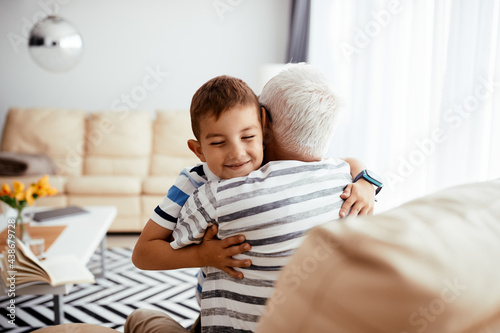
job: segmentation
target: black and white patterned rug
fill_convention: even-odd
[[[84,323],[95,324],[112,328],[122,332],[126,317],[134,310],[138,308],[149,308],[164,311],[185,327],[189,327],[199,314],[199,307],[195,298],[196,274],[199,269],[187,269],[168,271],[143,271],[136,268],[131,261],[132,250],[128,248],[113,248],[106,251],[106,259],[107,269],[105,278],[96,278],[96,284],[83,284],[74,286],[70,293],[64,296],[64,318],[63,323]],[[9,333],[32,332],[33,330],[53,325],[53,295],[33,296],[25,296],[16,296],[16,315],[15,326],[8,323],[7,310],[10,301],[8,297],[0,298],[0,331]],[[95,254],[93,258],[89,263],[90,270],[97,276],[100,272],[100,258]]]

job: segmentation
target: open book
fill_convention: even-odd
[[[8,250],[3,251],[2,264],[2,269],[0,273],[4,286],[8,286],[15,281],[15,285],[19,288],[25,285],[30,285],[34,282],[45,282],[53,286],[57,286],[72,283],[95,283],[94,275],[89,271],[87,267],[72,254],[51,257],[41,260],[37,259],[29,247],[25,245],[22,241],[16,240],[16,245],[15,249],[10,249],[10,255]]]

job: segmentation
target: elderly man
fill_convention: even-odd
[[[331,140],[338,115],[338,102],[325,77],[315,67],[300,63],[289,67],[268,82],[260,97],[260,102],[267,111],[265,156],[268,163],[248,176],[204,184],[188,199],[182,208],[179,220],[173,234],[175,240],[171,244],[172,248],[179,249],[192,244],[199,244],[207,231],[214,232],[216,224],[218,228],[218,236],[223,239],[242,234],[252,247],[250,251],[237,255],[236,259],[250,259],[253,265],[238,269],[245,274],[243,279],[236,279],[216,268],[210,267],[204,284],[201,305],[201,322],[202,332],[223,332],[227,331],[254,332],[266,301],[271,294],[279,272],[302,242],[308,230],[323,223],[339,218],[343,201],[341,197],[345,188],[351,191],[352,181],[349,164],[339,159],[322,159]],[[171,331],[185,331],[180,325],[176,326],[166,315],[141,310],[129,317],[125,331],[145,331],[152,332],[162,326],[165,330],[168,324]],[[362,214],[371,213],[375,190],[370,183],[363,181],[356,186],[364,187],[365,199],[359,201],[350,209]]]

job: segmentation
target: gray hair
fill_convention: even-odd
[[[287,65],[284,70],[272,78],[264,87],[259,99],[260,103],[269,111],[272,117],[272,129],[274,137],[282,148],[289,152],[294,152],[303,156],[322,158],[325,154],[332,138],[339,112],[339,107],[337,97],[327,79],[316,67],[304,63]]]

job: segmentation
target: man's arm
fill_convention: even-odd
[[[355,183],[349,184],[344,190],[340,197],[345,200],[345,201],[340,210],[340,216],[343,217],[347,216],[348,211],[350,216],[364,215],[373,214],[373,211],[375,199],[375,187],[364,179],[360,179]],[[342,158],[350,165],[351,171],[351,175],[353,179],[363,170],[366,168],[362,162],[356,159],[350,158]]]
[[[132,256],[132,261],[136,267],[146,270],[166,270],[182,268],[211,266],[221,269],[234,278],[243,278],[243,274],[233,269],[232,267],[247,267],[251,265],[250,260],[238,260],[231,258],[235,255],[248,251],[250,247],[248,243],[240,244],[246,239],[242,235],[230,237],[223,240],[219,240],[215,237],[217,232],[216,226],[209,228],[200,245],[194,245],[175,250],[171,247],[170,243],[165,240],[171,236],[172,231],[162,227],[150,219],[147,223],[138,240],[134,248]]]

